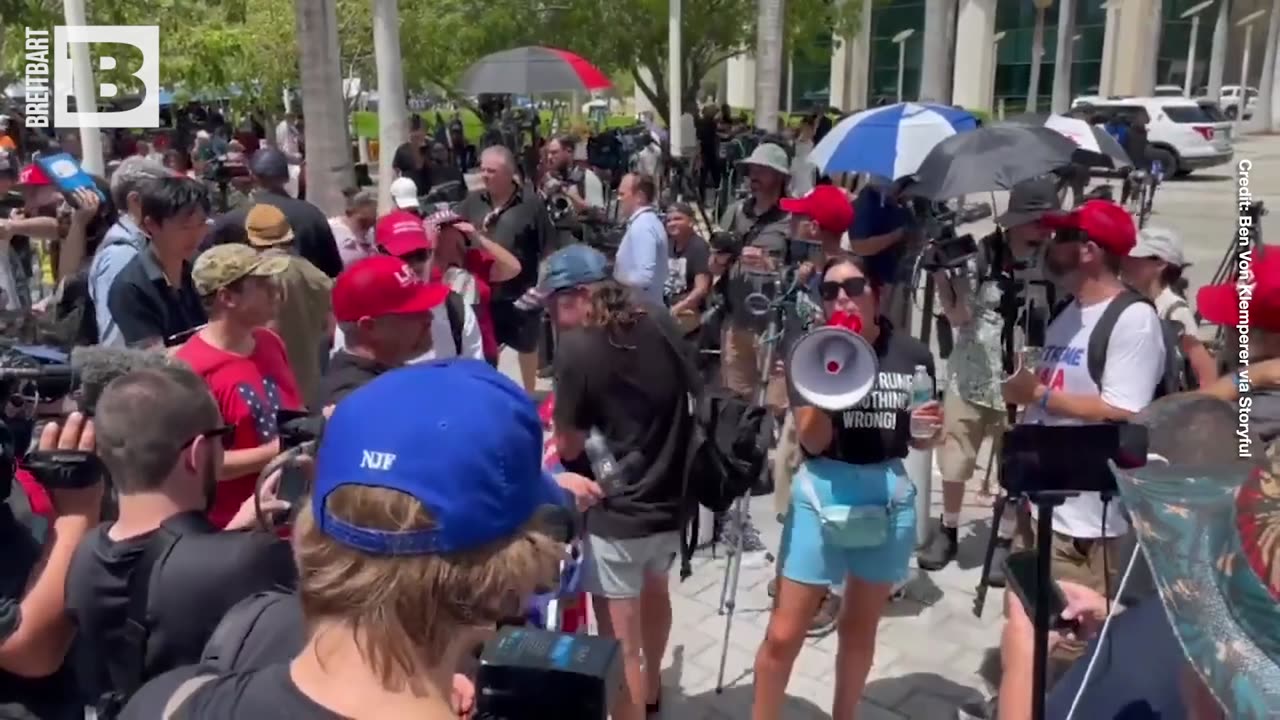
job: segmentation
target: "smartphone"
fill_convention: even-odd
[[[1035,620],[1038,570],[1038,558],[1036,550],[1012,552],[1007,558],[1005,564],[1005,571],[1007,583],[1020,600],[1029,618]],[[1049,582],[1046,600],[1049,604],[1049,614],[1052,630],[1073,629],[1076,622],[1064,619],[1061,614],[1066,608],[1066,600],[1059,586],[1054,582]]]
[[[310,489],[306,474],[295,462],[287,461],[281,468],[281,477],[277,488],[276,497],[290,503],[289,516],[293,518]]]

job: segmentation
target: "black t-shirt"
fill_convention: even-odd
[[[327,370],[321,379],[320,395],[322,408],[337,403],[355,390],[392,368],[372,360],[343,351],[337,351],[331,358]]]
[[[121,271],[112,285],[108,297],[108,307],[126,342],[132,344],[157,338],[164,340],[183,333],[205,323],[207,318],[191,276],[191,265],[184,262],[182,282],[177,288],[171,286],[152,252],[145,250],[136,254]]]
[[[245,241],[244,224],[249,211],[255,203],[265,203],[277,207],[285,216],[294,234],[293,247],[296,252],[331,277],[336,277],[344,267],[328,220],[319,208],[303,200],[268,191],[259,191],[253,195],[253,202],[217,217],[211,235],[211,245]]]
[[[516,277],[493,287],[493,302],[509,303],[519,299],[525,291],[537,283],[540,260],[557,235],[539,195],[528,187],[517,187],[516,192],[500,211],[496,224],[490,228],[484,228],[485,218],[495,209],[487,191],[472,192],[458,205],[457,212],[478,229],[488,234],[496,242],[515,255],[521,264],[521,271]]]
[[[20,605],[32,573],[37,564],[43,549],[31,530],[18,521],[9,503],[0,501],[0,582],[0,645],[16,632],[22,621]],[[83,705],[77,695],[69,668],[65,667],[48,677],[37,679],[25,678],[0,670],[0,718],[7,712],[22,710],[44,720],[81,719],[83,715]],[[14,493],[21,494],[17,483],[12,483]],[[10,498],[11,502],[20,499]]]
[[[276,589],[292,590],[297,584],[296,570],[288,544],[268,533],[220,531],[199,513],[187,513],[181,520],[181,537],[156,573],[149,595],[149,610],[152,615],[144,679],[199,660],[208,637],[229,608],[253,593]],[[119,658],[129,646],[117,634],[126,623],[129,595],[128,581],[153,533],[115,542],[107,534],[112,525],[102,525],[85,537],[74,554],[66,587],[67,611],[77,626],[84,650],[93,655],[81,667],[92,668],[81,681],[92,698],[114,689],[105,667],[108,658]]]
[[[665,293],[669,304],[674,305],[691,292],[695,286],[695,278],[699,275],[709,275],[710,248],[705,239],[695,233],[686,243],[684,248],[678,250],[673,242],[670,246]],[[701,311],[705,303],[705,298],[695,309]]]
[[[555,425],[587,432],[598,428],[615,458],[623,481],[601,504],[586,515],[586,526],[589,533],[612,538],[634,538],[678,529],[686,452],[693,421],[689,409],[685,362],[671,344],[678,335],[668,313],[656,308],[639,317],[633,326],[609,334],[602,328],[576,329],[560,333],[555,360]],[[567,469],[590,476],[590,467],[585,453],[577,459],[566,463]]]
[[[195,691],[179,708],[173,720],[344,720],[342,716],[318,704],[300,691],[290,676],[288,664],[275,664],[260,670],[223,676],[213,679]],[[188,680],[202,674],[198,667],[186,667],[155,678],[138,691],[120,715],[120,720],[158,720],[175,692]]]
[[[903,332],[897,332],[885,321],[881,321],[881,332],[874,345],[878,363],[878,375],[874,387],[856,407],[832,414],[835,431],[834,443],[821,455],[852,464],[873,464],[906,457],[911,436],[908,409],[911,399],[911,381],[917,365],[923,365],[936,382],[933,355],[923,343]]]

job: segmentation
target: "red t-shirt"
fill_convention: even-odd
[[[282,409],[301,410],[303,405],[281,338],[266,328],[254,329],[255,348],[249,356],[238,355],[213,347],[196,334],[180,347],[176,355],[190,365],[205,381],[214,397],[225,423],[235,426],[230,450],[252,449],[277,438],[277,412]],[[235,515],[243,501],[251,496],[256,485],[257,473],[222,481],[218,485],[213,508],[209,514],[211,522],[223,528]]]
[[[473,307],[482,338],[482,349],[486,359],[495,360],[498,354],[498,348],[492,316],[490,310],[491,287],[488,279],[495,259],[487,252],[478,248],[470,248],[465,251],[462,269],[473,276],[476,290],[476,303]],[[439,267],[432,267],[432,280],[442,281],[444,275]]]

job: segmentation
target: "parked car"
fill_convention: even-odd
[[[1184,92],[1182,86],[1172,85],[1156,85],[1153,90],[1154,97],[1184,97]]]
[[[1161,96],[1157,97],[1091,98],[1087,103],[1076,100],[1081,104],[1088,104],[1104,122],[1115,116],[1133,116],[1144,110],[1149,118],[1148,126],[1148,158],[1160,161],[1167,175],[1186,175],[1193,171],[1228,163],[1233,159],[1233,126],[1211,101],[1196,101],[1180,97]]]
[[[1225,85],[1221,87],[1219,98],[1216,100],[1227,120],[1250,119],[1255,111],[1258,99],[1258,92],[1256,88],[1236,85]],[[1214,99],[1208,97],[1208,88],[1204,87],[1197,91],[1196,95],[1197,99]]]

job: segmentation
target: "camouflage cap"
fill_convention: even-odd
[[[247,276],[274,276],[284,271],[288,266],[289,260],[288,256],[271,253],[260,253],[247,245],[237,244],[226,244],[215,246],[204,252],[196,259],[192,271],[193,282],[198,293],[202,297],[210,295],[236,281]]]

